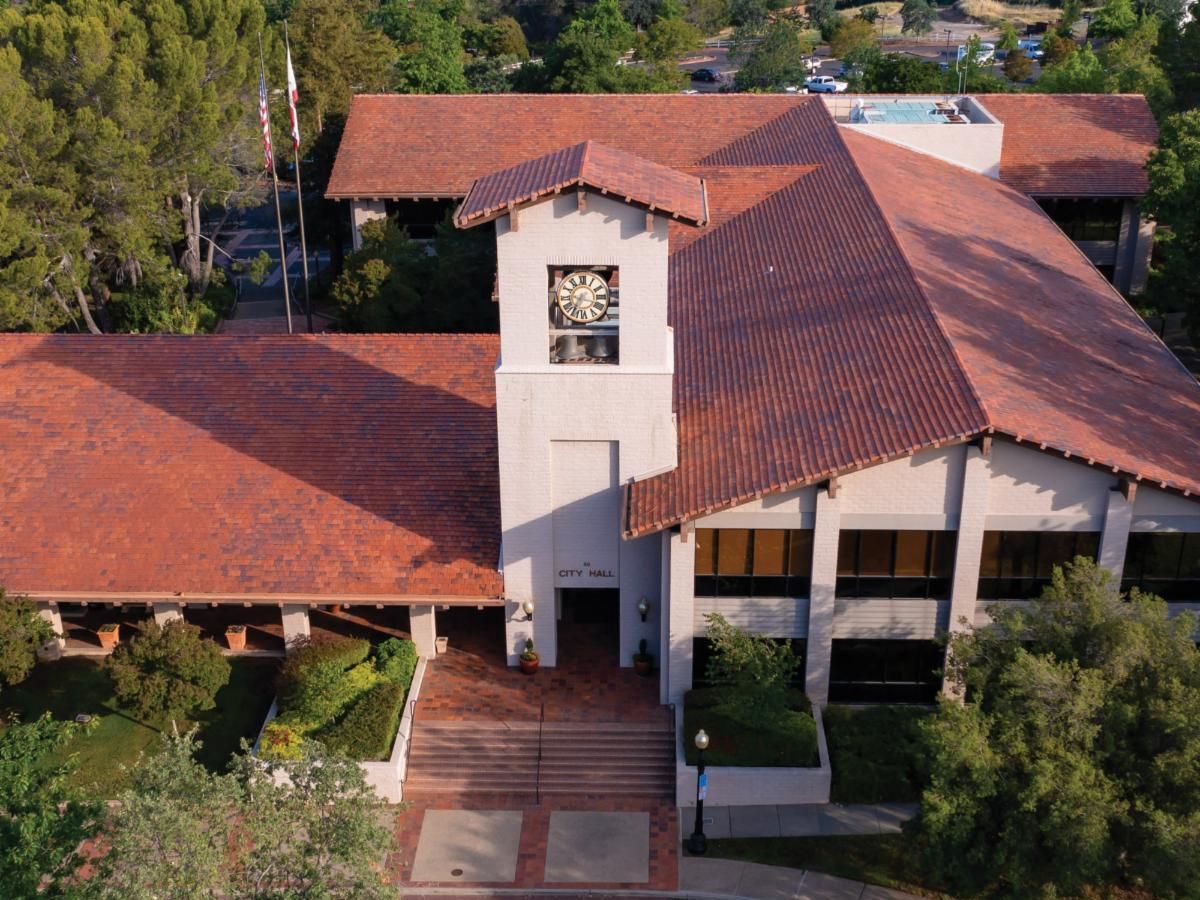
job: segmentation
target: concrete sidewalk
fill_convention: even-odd
[[[708,838],[741,838],[899,834],[901,824],[916,815],[917,805],[906,803],[888,804],[828,804],[716,807],[704,807],[705,833]],[[695,807],[681,807],[679,811],[680,833],[685,836],[691,833],[695,817]]]
[[[679,894],[689,897],[736,897],[748,900],[920,900],[915,895],[815,872],[714,858],[681,857],[679,863]]]

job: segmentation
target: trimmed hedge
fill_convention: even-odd
[[[406,688],[411,684],[418,658],[415,644],[410,640],[391,638],[379,645],[376,651],[376,665],[381,675],[388,680],[402,685]]]
[[[401,716],[407,689],[404,685],[386,680],[378,683],[354,703],[341,721],[317,733],[316,739],[322,741],[328,750],[359,761],[387,759],[390,754]]]
[[[930,708],[892,705],[861,707],[828,705],[823,712],[833,776],[830,800],[843,803],[909,802],[919,800],[927,778],[927,750],[919,725],[931,712]]]
[[[716,766],[782,766],[811,767],[819,765],[818,737],[808,698],[799,690],[789,691],[789,708],[778,715],[769,728],[750,729],[730,715],[730,704],[737,701],[730,687],[718,686],[713,688],[695,689],[685,693],[683,738],[686,762],[690,765],[696,764],[698,754],[693,742],[694,735],[701,727],[709,734],[710,744],[705,753],[706,764]]]
[[[370,643],[364,640],[341,639],[333,641],[310,643],[299,649],[286,661],[280,675],[279,692],[281,712],[312,722],[321,723],[334,719],[354,700],[375,683],[373,666],[365,661],[370,652]]]

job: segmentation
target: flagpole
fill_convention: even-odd
[[[278,180],[274,164],[274,156],[270,141],[269,108],[265,85],[265,65],[262,48],[261,32],[258,36],[260,55],[260,86],[265,146],[267,154],[266,162],[272,178],[281,260],[280,264],[287,321],[287,328],[289,335],[293,332],[287,270],[287,252],[283,232]]]
[[[307,254],[300,167],[299,146],[298,112],[296,108],[297,98],[294,89],[294,74],[292,69],[287,21],[285,20],[284,25],[288,72],[289,109],[292,130],[301,249],[305,308],[308,334],[314,333],[309,284],[309,275],[307,263]]]

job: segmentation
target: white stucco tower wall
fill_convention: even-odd
[[[545,667],[557,664],[556,588],[618,588],[621,602],[621,663],[627,666],[640,638],[658,648],[662,607],[661,540],[656,536],[630,542],[622,541],[622,484],[673,468],[677,461],[677,443],[671,408],[673,345],[667,321],[668,221],[660,215],[648,218],[645,209],[590,192],[582,211],[574,193],[565,193],[519,210],[515,230],[509,214],[496,221],[502,357],[496,371],[498,435],[506,606],[506,643],[511,665],[530,636]],[[549,349],[549,271],[590,266],[618,266],[620,286],[619,364],[551,364]],[[644,624],[635,608],[643,595],[652,607]],[[526,598],[535,601],[531,622],[520,609]]]

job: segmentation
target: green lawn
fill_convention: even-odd
[[[815,722],[806,708],[807,700],[797,691],[795,707],[776,719],[771,729],[752,729],[729,716],[723,708],[715,706],[720,688],[706,688],[689,691],[685,698],[683,731],[687,764],[695,765],[697,753],[692,738],[702,728],[710,736],[710,744],[705,753],[706,766],[791,766],[806,767],[819,765]]]
[[[894,706],[851,707],[831,705],[824,710],[823,718],[833,775],[831,801],[844,803],[912,802],[919,800],[925,779],[925,748],[918,724],[932,712],[928,707]]]
[[[107,675],[98,659],[76,657],[38,665],[25,682],[0,692],[0,711],[5,719],[14,712],[23,720],[32,720],[47,712],[58,719],[71,719],[81,713],[100,717],[94,732],[77,738],[60,751],[60,758],[73,754],[78,762],[77,783],[101,797],[110,798],[120,791],[128,776],[121,768],[134,765],[142,753],[153,754],[159,747],[162,730],[171,728],[170,723],[143,722],[116,706]],[[216,708],[199,716],[202,762],[214,770],[223,767],[243,737],[253,740],[270,704],[277,662],[272,660],[234,658],[230,682],[218,693]],[[180,730],[192,727],[193,722],[179,722]]]
[[[715,839],[708,842],[708,856],[749,861],[770,865],[812,870],[929,897],[941,898],[949,896],[923,885],[924,879],[915,862],[916,856],[904,835],[864,835],[858,836],[737,839]]]

